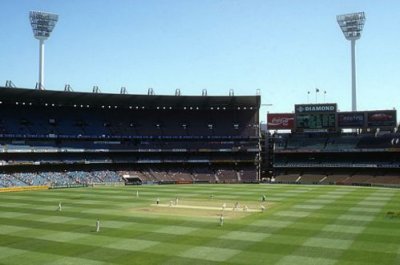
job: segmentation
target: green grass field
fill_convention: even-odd
[[[278,185],[162,185],[158,186],[83,188],[26,192],[0,193],[0,264],[53,264],[57,265],[72,264],[96,265],[109,264],[278,264],[300,265],[305,264],[327,265],[338,264],[360,265],[371,264],[400,264],[400,217],[387,217],[387,211],[400,212],[400,190],[392,189],[330,186]],[[249,211],[234,211],[230,209],[236,201],[249,207]],[[224,202],[228,205],[224,212],[224,225],[219,227],[219,216]],[[266,211],[262,213],[260,209],[262,193],[267,195]],[[98,217],[101,224],[101,232],[95,233],[95,224]],[[169,206],[170,201],[179,196],[178,206]],[[62,212],[57,211],[59,200],[63,205]],[[154,205],[158,196],[161,205]],[[139,197],[135,197],[138,189]]]

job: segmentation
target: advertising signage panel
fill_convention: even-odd
[[[376,127],[389,127],[394,128],[396,125],[396,121],[397,119],[396,114],[396,110],[383,110],[381,111],[368,111],[367,114],[367,127],[371,128]]]
[[[329,132],[337,131],[337,129],[349,129],[360,128],[364,129],[371,128],[380,128],[391,129],[396,127],[397,123],[397,114],[396,110],[381,110],[371,111],[337,112],[337,104],[333,103],[329,103],[325,104],[295,104],[294,125],[294,130],[298,132],[324,132],[331,131]],[[268,123],[272,122],[272,118],[268,117]]]
[[[337,104],[296,104],[295,107],[295,113],[328,113],[330,112],[335,113],[337,110]]]
[[[343,112],[337,114],[338,123],[338,127],[341,128],[361,128],[365,127],[366,122],[365,119],[365,112]]]
[[[294,127],[294,114],[290,113],[268,113],[267,116],[267,128],[268,130],[285,129],[292,130]]]

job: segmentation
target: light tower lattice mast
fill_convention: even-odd
[[[337,16],[337,21],[346,39],[351,41],[351,55],[352,77],[352,111],[357,111],[356,88],[356,73],[355,50],[355,42],[361,37],[361,33],[365,22],[365,16],[364,12],[358,12],[360,13],[355,13],[340,15]]]
[[[58,19],[58,15],[54,14],[37,11],[30,11],[30,21],[33,31],[35,38],[39,40],[39,79],[37,88],[40,90],[44,90],[44,41],[50,37],[50,34],[54,28]]]

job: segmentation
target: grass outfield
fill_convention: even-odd
[[[157,186],[121,187],[102,187],[7,193],[0,194],[0,264],[53,264],[57,265],[74,264],[94,265],[107,264],[274,264],[302,265],[307,264],[325,265],[340,264],[356,265],[375,264],[400,264],[400,217],[387,217],[387,211],[400,212],[400,190],[394,189],[330,186],[282,185],[161,185]],[[260,200],[262,193],[267,195],[266,212],[260,212]],[[224,225],[219,227],[219,217],[224,201],[226,205]],[[231,209],[236,201],[249,207],[249,211]],[[95,233],[95,224],[98,217],[101,224],[101,232]],[[178,206],[169,206],[170,201],[179,196]],[[63,205],[62,212],[57,211],[59,200]],[[156,197],[160,197],[160,205],[155,205]],[[135,197],[138,189],[139,197]]]

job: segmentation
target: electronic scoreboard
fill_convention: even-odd
[[[297,131],[335,131],[337,123],[336,120],[336,104],[309,104],[305,105],[295,105],[295,125]]]
[[[309,130],[317,129],[321,129],[334,130],[336,126],[336,114],[334,113],[309,113],[307,114],[298,114],[296,117],[296,128],[301,129],[311,129]]]

